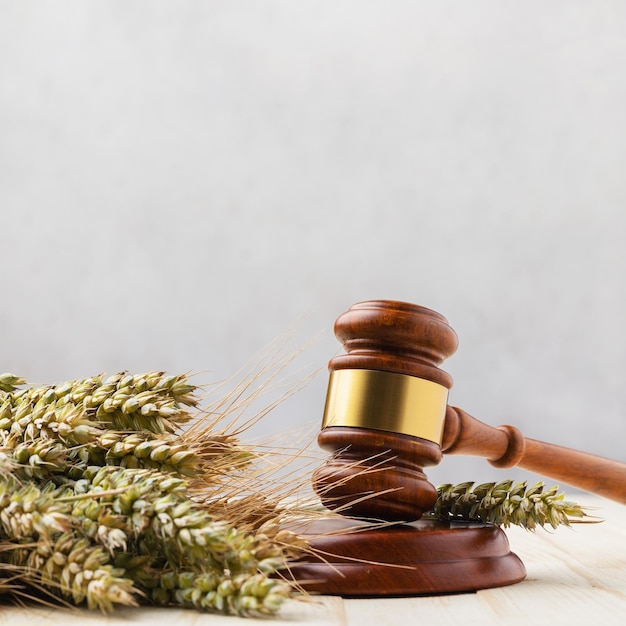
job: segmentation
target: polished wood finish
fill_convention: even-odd
[[[421,468],[438,464],[442,460],[438,444],[412,436],[378,430],[329,426],[318,435],[318,446],[332,454],[328,461],[313,474],[314,487],[327,507],[351,516],[392,521],[415,521],[435,504],[437,490],[427,479]],[[438,366],[455,351],[458,344],[457,336],[442,315],[423,307],[401,302],[369,301],[356,304],[336,320],[334,329],[346,352],[330,360],[328,370],[353,369],[373,369],[424,378],[449,388],[453,385],[451,377]]]
[[[424,512],[432,509],[437,497],[436,489],[428,480],[421,468],[438,464],[442,456],[439,446],[432,442],[405,435],[376,430],[345,427],[331,427],[323,430],[318,437],[319,446],[333,454],[324,465],[317,469],[313,476],[313,484],[324,505],[331,510],[339,510],[345,515],[369,519],[382,519],[390,521],[409,521],[419,519]]]
[[[369,528],[346,519],[315,522],[307,532],[312,536],[311,545],[318,555],[291,565],[291,574],[307,591],[350,597],[403,596],[473,591],[516,583],[526,577],[526,571],[520,559],[510,551],[508,540],[504,532],[493,525],[455,523],[451,524],[423,520],[409,525],[401,525],[384,528]]]
[[[350,596],[409,595],[466,591],[510,584],[524,578],[524,566],[509,550],[502,532],[492,526],[433,526],[419,519],[434,503],[437,493],[421,469],[439,463],[443,453],[479,455],[500,468],[518,466],[626,504],[626,464],[526,438],[513,426],[488,427],[458,408],[446,406],[441,446],[425,439],[380,429],[333,425],[324,428],[317,438],[320,446],[332,455],[313,475],[313,485],[325,505],[347,517],[408,523],[374,530],[364,521],[359,533],[330,527],[312,540],[312,546],[321,556],[294,565],[294,575],[306,588],[323,593]],[[457,349],[457,337],[442,315],[416,305],[392,301],[371,301],[354,305],[336,321],[335,332],[347,352],[330,360],[329,370],[356,369],[378,370],[422,378],[450,388],[453,379],[438,366]],[[346,518],[347,527],[356,523]]]
[[[492,465],[499,468],[520,467],[549,478],[592,493],[626,504],[626,464],[586,453],[524,437],[518,429],[512,426],[492,427],[481,422],[460,409],[451,406],[447,408],[442,451],[447,454],[461,454],[474,455],[486,458]]]
[[[401,434],[360,428],[328,427],[318,435],[319,445],[333,455],[314,475],[315,488],[329,508],[340,508],[345,514],[394,520],[415,521],[428,509],[434,494],[421,468],[438,463],[441,457],[431,442]],[[355,304],[335,322],[335,332],[347,352],[330,360],[329,369],[374,369],[424,378],[450,388],[453,379],[437,367],[456,350],[458,339],[443,316],[418,305],[393,301],[376,300]],[[495,466],[502,468],[518,466],[547,477],[626,504],[626,464],[562,447],[526,438],[513,426],[492,427],[482,423],[460,409],[447,406],[441,451],[446,454],[464,454],[482,456]],[[356,503],[351,507],[346,506],[352,496]],[[411,494],[399,495],[406,489]],[[379,471],[369,471],[376,466]]]
[[[458,337],[444,317],[436,312],[421,306],[401,302],[380,300],[358,303],[337,318],[334,327],[335,334],[342,343],[346,353],[329,360],[329,370],[348,369],[371,369],[410,375],[433,381],[450,389],[452,385],[452,377],[437,367],[455,352],[458,345]]]

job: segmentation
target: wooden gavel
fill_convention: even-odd
[[[347,351],[329,362],[330,378],[322,430],[318,437],[319,446],[333,455],[313,475],[313,485],[326,506],[350,516],[393,521],[413,521],[432,508],[437,496],[435,487],[429,482],[422,468],[439,464],[443,454],[464,454],[485,457],[494,467],[503,468],[518,466],[549,478],[626,504],[626,464],[524,437],[517,428],[510,426],[490,427],[461,410],[447,405],[448,392],[452,385],[452,377],[437,367],[456,350],[458,343],[456,334],[442,315],[421,306],[395,301],[378,300],[358,303],[337,319],[334,332]]]

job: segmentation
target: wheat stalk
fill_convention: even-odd
[[[578,504],[565,500],[565,493],[559,493],[559,486],[554,486],[545,490],[543,482],[539,482],[529,487],[526,482],[515,482],[510,479],[499,482],[485,483],[474,487],[474,483],[446,484],[437,487],[438,497],[430,515],[445,520],[456,520],[479,521],[505,527],[513,525],[520,526],[529,530],[547,526],[554,528],[562,525],[569,526],[574,522],[587,521],[596,521]]]
[[[241,574],[231,577],[220,578],[211,573],[198,575],[192,572],[179,572],[168,577],[161,587],[169,589],[177,604],[188,607],[238,615],[242,617],[272,615],[278,611],[284,600],[292,595],[292,590],[290,585],[282,581],[268,578],[262,574]]]
[[[9,373],[5,373],[0,375],[0,393],[10,393],[16,390],[21,385],[25,384],[25,381],[21,378]]]

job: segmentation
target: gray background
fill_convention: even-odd
[[[491,424],[513,423],[530,436],[626,460],[623,380],[626,369],[625,321],[626,4],[607,1],[501,2],[315,1],[1,1],[0,6],[0,176],[2,291],[0,313],[0,367],[41,383],[124,369],[198,372],[197,381],[210,383],[228,377],[290,328],[296,328],[286,352],[318,339],[293,361],[294,375],[322,370],[310,385],[274,410],[250,436],[313,436],[321,418],[326,382],[325,365],[339,347],[332,334],[333,320],[356,300],[388,298],[420,303],[444,313],[460,337],[459,352],[444,365],[456,380],[450,401]],[[450,459],[430,474],[435,481],[502,478],[481,460]]]

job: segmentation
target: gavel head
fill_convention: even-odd
[[[393,521],[413,521],[432,508],[436,500],[436,489],[427,479],[421,468],[438,464],[443,456],[440,449],[448,395],[453,379],[437,366],[455,352],[458,342],[457,336],[443,316],[424,307],[396,301],[377,300],[358,303],[337,319],[334,332],[345,348],[345,353],[332,359],[329,364],[330,378],[322,429],[318,437],[319,446],[333,455],[314,473],[313,484],[324,505],[348,516]]]

